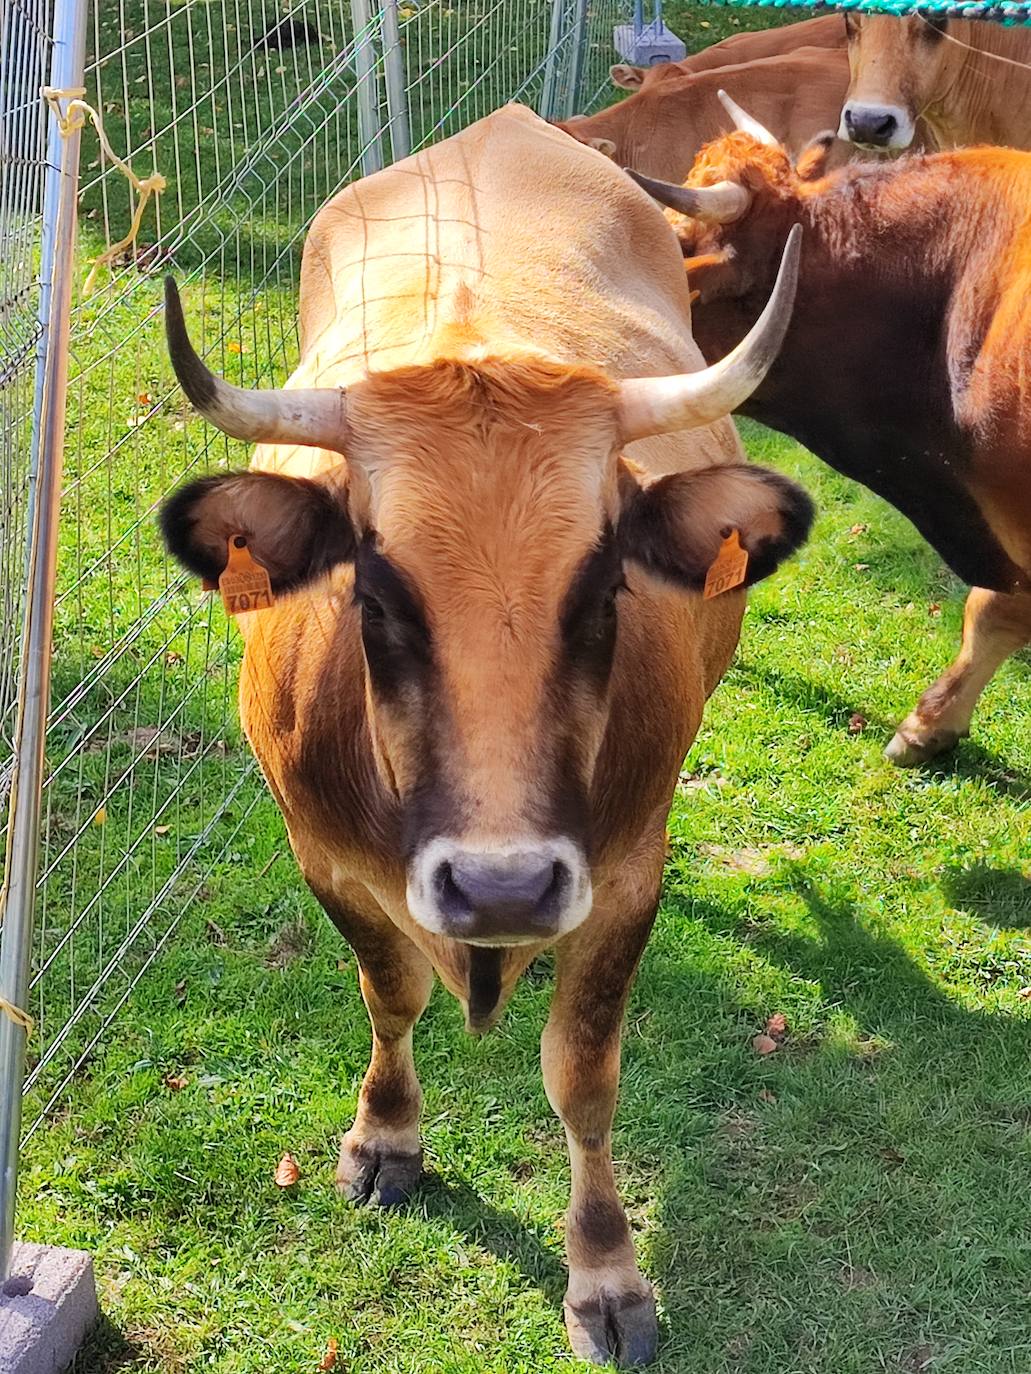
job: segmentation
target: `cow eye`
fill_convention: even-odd
[[[382,602],[375,597],[367,594],[363,595],[359,594],[358,598],[363,618],[366,624],[382,624],[386,618],[386,611]]]

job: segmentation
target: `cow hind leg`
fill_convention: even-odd
[[[611,1153],[611,1128],[618,1088],[621,1030],[625,1000],[653,918],[649,917],[607,939],[604,932],[570,936],[558,946],[555,995],[542,1039],[542,1069],[547,1095],[566,1132],[571,1164],[571,1191],[566,1233],[569,1279],[564,1308],[569,1341],[576,1356],[602,1365],[615,1361],[622,1367],[647,1364],[656,1354],[658,1331],[652,1288],[639,1271],[626,1217],[616,1190]]]
[[[422,1094],[413,1058],[413,1030],[429,999],[433,981],[432,965],[417,948],[367,897],[360,906],[315,892],[328,914],[354,950],[358,961],[360,986],[372,1027],[372,1054],[361,1086],[354,1124],[342,1139],[336,1177],[337,1188],[351,1201],[389,1207],[399,1204],[414,1190],[423,1172],[419,1124]]]
[[[1031,593],[1011,595],[973,587],[966,602],[961,652],[942,676],[924,692],[912,713],[902,722],[885,752],[889,760],[902,767],[913,767],[950,748],[969,731],[973,711],[986,685],[1006,658],[1031,642]]]

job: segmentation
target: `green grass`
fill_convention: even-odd
[[[823,511],[804,555],[753,595],[737,661],[713,700],[674,806],[665,899],[630,1008],[615,1148],[643,1266],[657,1281],[663,1312],[662,1371],[850,1374],[927,1368],[1013,1374],[1028,1368],[1026,1197],[1031,1184],[1031,966],[1031,724],[1028,662],[1010,662],[987,691],[971,740],[934,768],[898,773],[879,757],[892,725],[954,650],[962,593],[900,517],[787,442],[750,428],[751,452],[804,479]],[[437,994],[417,1034],[430,1180],[417,1200],[393,1216],[352,1210],[331,1187],[336,1141],[349,1122],[369,1043],[351,959],[298,882],[273,805],[265,800],[173,942],[67,1096],[64,1115],[29,1144],[22,1183],[21,1233],[94,1251],[108,1326],[77,1370],[311,1371],[334,1335],[347,1371],[568,1369],[560,1312],[566,1151],[539,1084],[536,1044],[551,989],[546,969],[523,982],[499,1032],[479,1042],[463,1035],[456,1005]],[[779,1010],[791,1026],[785,1049],[761,1060],[750,1039]],[[287,1148],[299,1159],[303,1180],[289,1195],[273,1187],[274,1164]],[[861,734],[848,732],[855,711],[868,721]]]
[[[986,693],[970,740],[937,766],[900,774],[880,758],[892,727],[956,651],[963,593],[902,518],[786,441],[747,428],[752,454],[800,477],[819,500],[821,520],[803,556],[753,594],[738,659],[712,702],[674,803],[666,896],[630,1009],[616,1144],[620,1177],[644,1267],[657,1282],[664,1317],[660,1370],[689,1374],[841,1374],[952,1369],[961,1374],[1026,1374],[1031,1354],[1026,1290],[1031,1254],[1024,1214],[1031,1172],[1031,912],[1031,669],[1026,658],[1008,663]],[[539,1082],[536,1045],[551,990],[546,967],[524,981],[499,1031],[481,1042],[464,1037],[456,1005],[437,994],[417,1034],[430,1179],[416,1201],[391,1217],[351,1210],[331,1188],[337,1141],[350,1121],[370,1039],[350,957],[299,883],[277,812],[248,769],[231,699],[235,637],[176,590],[138,640],[131,627],[164,596],[174,574],[159,552],[149,508],[186,471],[242,457],[184,414],[160,343],[156,278],[127,271],[77,311],[54,677],[59,702],[93,671],[98,677],[50,735],[50,764],[69,761],[48,792],[41,949],[58,951],[43,983],[43,1045],[153,898],[155,918],[109,986],[113,998],[163,932],[181,925],[25,1150],[18,1230],[27,1238],[83,1246],[95,1253],[105,1320],[77,1371],[313,1371],[333,1335],[348,1374],[571,1369],[560,1318],[566,1149]],[[292,359],[293,272],[303,216],[354,154],[353,128],[329,123],[320,96],[305,116],[324,131],[312,144],[300,119],[277,135],[268,160],[177,248],[177,267],[209,274],[185,294],[194,327],[216,342],[213,364],[243,383],[280,381]],[[211,188],[248,141],[213,95],[152,158],[161,169],[187,168],[164,213],[188,216],[199,187]],[[140,83],[141,44],[105,79],[110,137],[122,147],[125,89],[132,131],[167,126],[190,44],[181,15],[169,30],[175,63],[154,62],[154,89]],[[666,17],[693,49],[774,15],[669,4]],[[455,120],[478,112],[489,87],[460,100],[475,71],[460,50],[438,92]],[[217,8],[195,7],[193,47],[201,65],[222,41]],[[27,1105],[34,1115],[97,1023],[88,1018]],[[287,101],[265,68],[255,103],[262,128],[276,127]],[[784,1049],[760,1060],[751,1038],[779,1010],[791,1026]],[[100,184],[86,191],[85,251],[95,251],[105,198]],[[286,1195],[272,1185],[275,1163],[287,1148],[300,1160],[302,1182]],[[148,0],[133,1],[123,18],[102,9],[105,45],[125,21],[145,31]],[[239,791],[215,837],[192,855],[206,820],[231,784]],[[424,57],[440,47],[457,16],[426,11]],[[107,178],[107,200],[117,237],[122,206]],[[106,898],[87,922],[81,913],[100,883]],[[179,864],[181,883],[162,897],[162,883]],[[497,82],[524,64],[512,50]]]

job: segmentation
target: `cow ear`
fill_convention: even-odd
[[[693,590],[701,590],[724,538],[737,529],[740,542],[749,555],[744,585],[750,585],[767,576],[806,540],[814,513],[811,500],[799,485],[771,470],[747,464],[734,464],[669,475],[643,487],[636,481],[623,483],[624,501],[618,530],[623,556],[636,562],[650,572]]]
[[[188,571],[215,583],[228,562],[228,540],[235,535],[245,536],[252,557],[268,571],[273,591],[283,592],[302,585],[340,563],[353,560],[357,541],[345,506],[346,498],[317,482],[270,473],[251,471],[205,477],[179,488],[162,506],[158,520],[169,551]]]
[[[799,154],[795,167],[796,174],[801,181],[816,181],[826,174],[829,157],[837,140],[837,136],[834,131],[828,130],[818,134],[811,139]]]
[[[617,87],[629,90],[639,90],[643,83],[646,69],[628,64],[616,64],[610,67],[610,77],[613,84]]]

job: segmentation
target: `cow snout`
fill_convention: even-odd
[[[488,945],[516,944],[554,938],[579,924],[591,907],[591,885],[587,867],[577,847],[566,841],[499,849],[470,848],[438,840],[425,847],[411,868],[408,895],[409,907],[418,922],[434,932],[469,943]]]
[[[857,144],[873,148],[896,149],[907,147],[913,138],[913,123],[906,113],[897,107],[869,105],[849,101],[844,107],[840,135]]]

